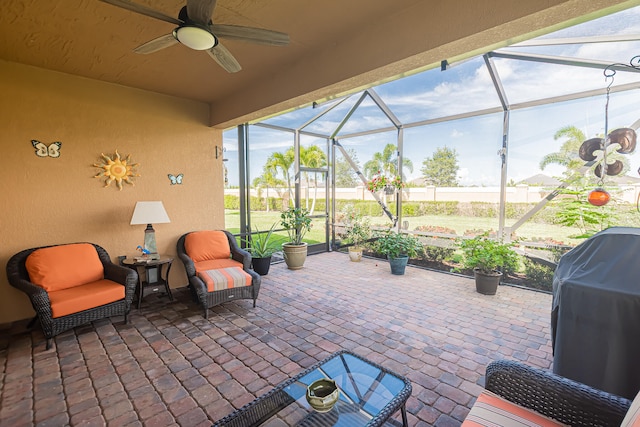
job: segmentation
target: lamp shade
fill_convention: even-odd
[[[164,207],[162,201],[137,201],[131,220],[130,225],[147,224],[170,223],[170,220]]]

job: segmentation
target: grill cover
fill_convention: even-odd
[[[593,236],[562,256],[554,273],[551,327],[554,356],[553,371],[558,374],[620,396],[633,399],[640,388],[640,228],[612,227]]]

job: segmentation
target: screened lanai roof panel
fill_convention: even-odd
[[[378,131],[382,129],[387,129],[395,126],[390,118],[386,115],[381,107],[377,105],[371,97],[365,91],[362,97],[362,101],[354,108],[339,117],[339,121],[333,123],[337,126],[334,129],[338,130],[337,137],[371,131]],[[348,113],[349,115],[348,120],[344,121]],[[313,124],[309,128],[313,129]]]
[[[350,108],[355,102],[357,95],[351,95],[326,101],[320,104],[316,104],[302,107],[285,113],[262,120],[259,122],[269,125],[284,127],[290,129],[298,129],[310,122],[322,121],[326,116],[326,112],[335,110],[342,111],[341,115]],[[315,118],[320,117],[319,120]]]
[[[605,79],[603,68],[610,64],[619,63],[628,64],[633,56],[640,55],[640,8],[633,8],[545,35],[531,40],[495,51],[494,60],[510,104],[515,104],[560,96],[592,90],[605,89],[611,81]],[[617,71],[613,82],[614,86],[640,81],[640,73]],[[586,65],[596,65],[602,68],[590,68]],[[508,59],[500,56],[509,55]],[[574,65],[560,65],[561,63]]]
[[[602,69],[568,65],[564,65],[500,58],[493,58],[498,74],[507,95],[508,103],[512,105],[549,98],[560,97],[572,94],[594,90],[605,90],[611,80],[606,80]],[[617,71],[612,86],[640,82],[640,73],[635,72]]]
[[[434,69],[378,86],[375,90],[403,124],[405,124],[442,117],[499,107],[500,103],[489,74],[482,57],[477,57],[459,64],[454,64],[446,70]]]

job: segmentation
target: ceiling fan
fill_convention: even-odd
[[[217,0],[187,0],[187,4],[180,11],[177,19],[160,12],[132,2],[128,0],[100,0],[106,3],[132,11],[153,18],[177,25],[173,32],[159,37],[143,44],[134,49],[134,52],[141,54],[149,54],[173,45],[177,43],[181,43],[194,50],[204,50],[223,68],[230,73],[235,73],[242,69],[239,63],[229,51],[219,42],[219,38],[224,38],[274,46],[281,46],[289,44],[289,38],[287,34],[275,31],[250,27],[231,25],[214,24],[211,19]]]

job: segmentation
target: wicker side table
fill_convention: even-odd
[[[167,295],[172,302],[173,298],[169,284],[169,274],[173,260],[171,257],[160,257],[160,259],[154,260],[141,260],[133,258],[121,258],[119,262],[123,265],[138,271],[139,282],[137,288],[137,298],[138,296],[137,308],[140,309],[142,300],[146,295],[159,292],[162,292]]]

